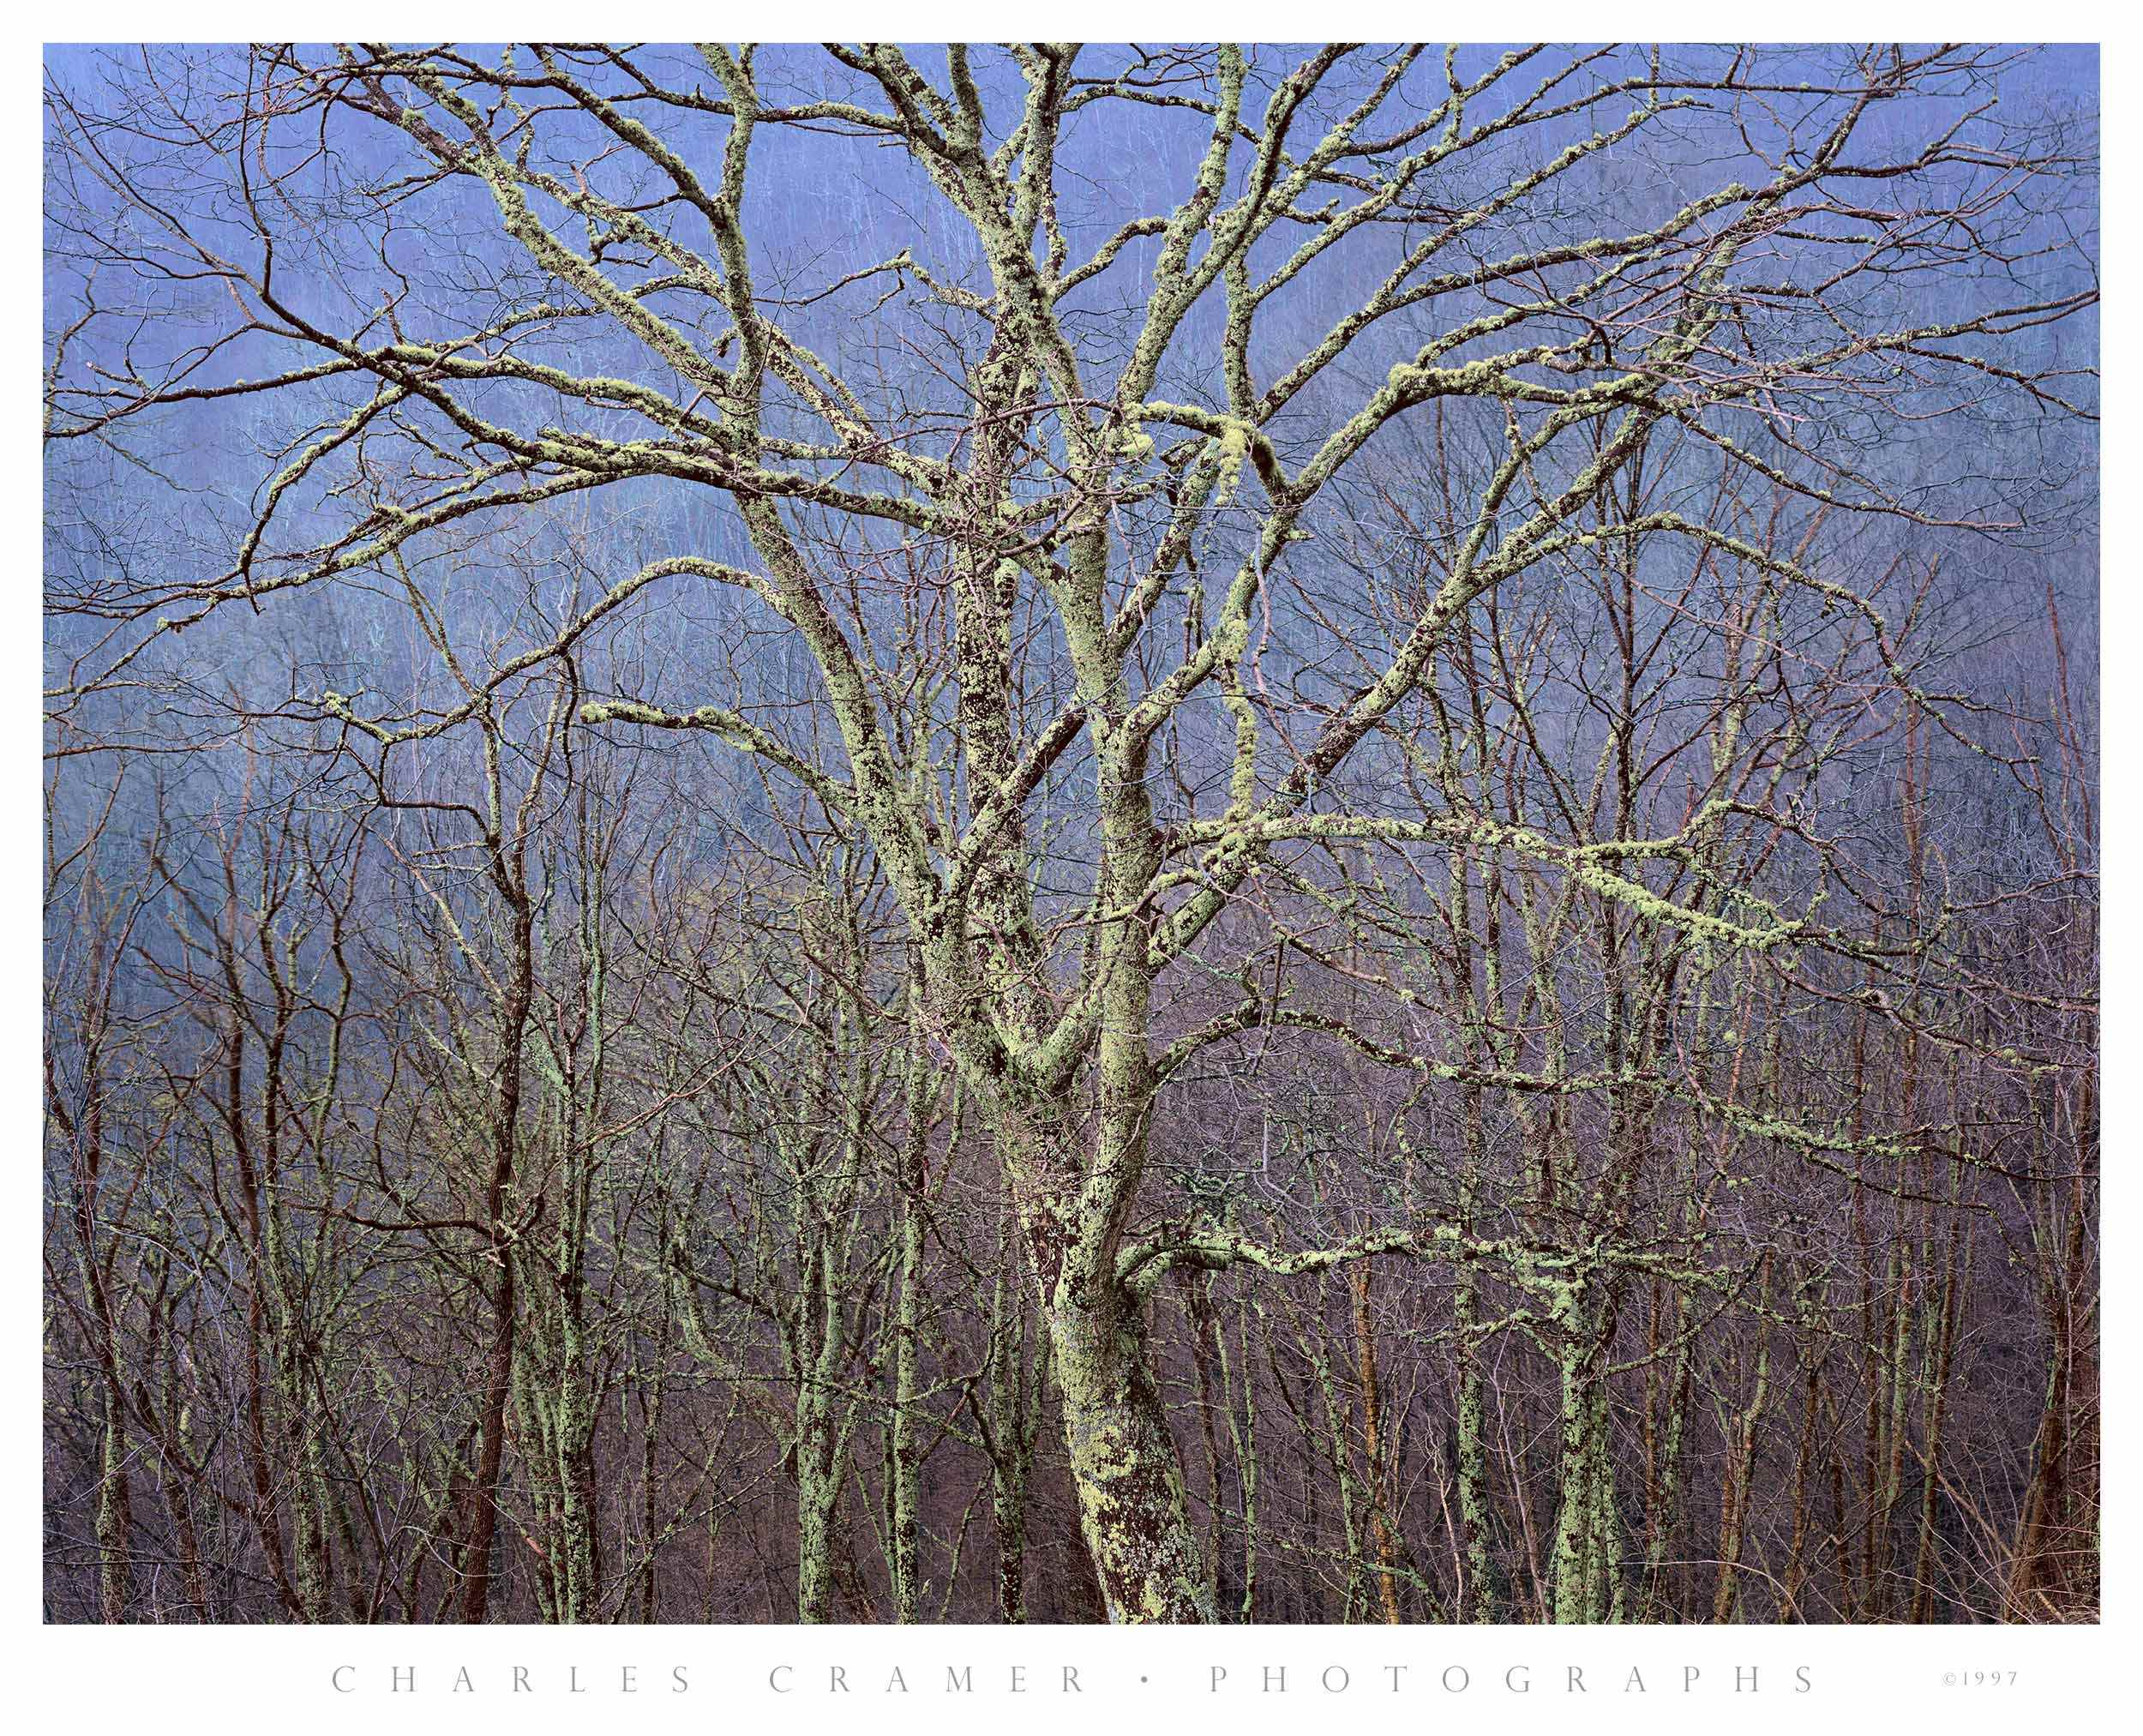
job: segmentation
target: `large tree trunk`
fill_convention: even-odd
[[[1575,1288],[1559,1309],[1565,1325],[1563,1364],[1563,1409],[1558,1477],[1560,1500],[1551,1572],[1554,1592],[1553,1619],[1558,1624],[1595,1624],[1620,1620],[1623,1614],[1620,1523],[1615,1493],[1615,1469],[1609,1436],[1612,1412],[1606,1376],[1614,1325],[1612,1300],[1594,1301]]]
[[[1106,1129],[1090,1167],[1083,1162],[1077,1119],[1061,1104],[1001,1108],[995,1120],[1001,1161],[1012,1184],[1047,1331],[1083,1535],[1111,1622],[1204,1623],[1215,1619],[1188,1511],[1180,1458],[1148,1361],[1142,1300],[1116,1274],[1118,1213],[1094,1210],[1095,1176],[1109,1174],[1132,1158],[1111,1146]]]
[[[1141,1306],[1123,1287],[1109,1282],[1090,1285],[1064,1276],[1046,1288],[1043,1305],[1061,1401],[1070,1467],[1079,1504],[1083,1532],[1111,1622],[1200,1623],[1214,1619],[1189,1518],[1180,1457],[1147,1361]]]
[[[1118,1257],[1144,1173],[1156,1081],[1150,1051],[1153,970],[1148,896],[1162,862],[1145,780],[1144,739],[1118,739],[1115,728],[1128,704],[1120,664],[1101,652],[1100,580],[1107,536],[1097,530],[1085,551],[1090,611],[1073,628],[1073,658],[1096,702],[1088,718],[1101,768],[1103,850],[1098,903],[1114,916],[1099,928],[1090,1107],[1075,1075],[998,1091],[994,1108],[1000,1162],[1011,1182],[1039,1288],[1084,1533],[1108,1618],[1114,1622],[1209,1622],[1216,1617],[1188,1509],[1182,1465],[1146,1355],[1143,1300],[1118,1274]]]
[[[835,1427],[823,1398],[809,1407],[810,1421],[803,1421],[807,1406],[801,1403],[795,1459],[798,1487],[798,1621],[808,1625],[826,1624],[835,1619],[836,1558],[841,1477],[840,1451],[834,1440]]]

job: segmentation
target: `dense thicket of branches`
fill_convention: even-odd
[[[64,1620],[2033,1620],[2093,1619],[2098,1584],[2092,74],[1987,50],[670,49],[545,45],[69,52],[48,69],[46,1610]]]

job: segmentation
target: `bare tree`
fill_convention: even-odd
[[[378,590],[403,623],[371,645],[294,657],[270,706],[317,750],[462,820],[485,936],[459,935],[436,968],[487,983],[482,1154],[449,1217],[488,1320],[480,1408],[441,1535],[458,1560],[459,1615],[487,1613],[538,1210],[583,1212],[603,1005],[591,937],[569,980],[589,997],[590,1035],[541,1013],[533,844],[585,731],[633,754],[678,732],[711,737],[839,836],[808,857],[821,875],[883,886],[899,991],[846,938],[794,938],[823,1111],[806,1126],[768,1108],[783,1049],[727,1078],[749,1115],[728,1135],[787,1169],[799,1288],[777,1313],[794,1405],[806,1616],[826,1614],[868,1325],[897,1363],[891,1603],[920,1607],[915,1476],[926,1399],[997,1477],[1001,1550],[1025,1523],[1022,1313],[1000,1303],[974,1430],[905,1361],[917,1343],[928,1132],[946,1075],[986,1140],[1016,1225],[1102,1609],[1117,1621],[1220,1614],[1217,1429],[1202,1541],[1164,1396],[1155,1307],[1172,1277],[1202,1288],[1192,1340],[1216,1379],[1216,1276],[1306,1277],[1351,1265],[1343,1355],[1302,1319],[1270,1377],[1323,1433],[1339,1492],[1350,1607],[1398,1614],[1406,1553],[1370,1260],[1456,1284],[1462,1607],[1492,1608],[1483,1361],[1509,1333],[1544,1352],[1560,1424],[1542,1604],[1559,1619],[1624,1613],[1617,1386],[1642,1382],[1654,1426],[1686,1439],[1690,1381],[1725,1395],[1721,1562],[1711,1613],[1736,1612],[1762,1421],[1786,1385],[1768,1335],[1794,1316],[1783,1252],[1729,1249],[1743,1219],[1726,1203],[1744,1144],[1853,1184],[1942,1275],[1942,1295],[1870,1296],[1871,1485],[1864,1577],[1902,1496],[1910,1361],[1931,1355],[1924,1489],[1937,1491],[1967,1244],[1926,1203],[1978,1156],[1930,1132],[1936,1048],[1955,1051],[1956,906],[1826,827],[1855,753],[1896,734],[1990,750],[1977,702],[1937,686],[1909,562],[1869,565],[1855,538],[2018,531],[2020,484],[1992,451],[2004,418],[2058,430],[2089,414],[2086,384],[2048,339],[2097,299],[2060,212],[2088,151],[2058,119],[2007,125],[2003,51],[280,46],[51,88],[62,247],[75,299],[51,347],[47,427],[130,454],[192,416],[257,408],[273,448],[220,558],[177,575],[107,572],[66,600],[93,628],[55,695],[58,734],[87,743],[146,679],[177,705],[189,648],[255,631],[302,599]],[[1166,1184],[1172,1096],[1276,1036],[1343,1048],[1442,1094],[1381,1124],[1408,1147],[1408,1185],[1324,1172],[1255,1212]],[[1850,1129],[1781,1059],[1788,1003],[1849,1008],[1894,1068],[1881,1113]],[[868,160],[903,242],[884,258],[799,239],[769,209],[808,165]],[[574,1229],[558,1246],[555,1501],[592,1499]],[[885,1171],[898,1228],[890,1266],[865,1258],[867,1116],[882,1099],[915,1142]],[[470,798],[400,788],[408,757],[474,738]],[[544,1066],[568,1156],[548,1185],[531,1168],[531,1108]],[[1656,1579],[1684,1500],[1664,1450],[1647,1485]],[[501,540],[510,578],[474,594],[441,551]],[[559,552],[552,529],[584,506],[617,522],[610,547]],[[183,342],[126,335],[142,297],[183,309]],[[1690,1362],[1691,1337],[1736,1309],[1731,1366]],[[1087,177],[1134,135],[1155,164],[1106,190]],[[690,1196],[672,1234],[756,1233]],[[560,1615],[587,1613],[578,1517]],[[1516,1174],[1497,1174],[1489,1123],[1515,1113]],[[1649,1293],[1651,1338],[1633,1357],[1630,1319]]]

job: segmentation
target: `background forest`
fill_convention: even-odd
[[[2093,1621],[2098,1593],[2096,56],[2072,50],[1035,45],[54,49],[45,74],[45,1612],[52,1621]]]

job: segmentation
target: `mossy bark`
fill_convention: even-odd
[[[1574,1286],[1563,1313],[1568,1334],[1562,1350],[1563,1397],[1558,1475],[1560,1503],[1551,1567],[1554,1620],[1559,1624],[1595,1624],[1619,1620],[1624,1611],[1620,1523],[1609,1435],[1612,1413],[1606,1373],[1613,1316]]]
[[[1063,1409],[1065,1439],[1082,1529],[1111,1622],[1199,1623],[1214,1618],[1189,1518],[1179,1455],[1148,1365],[1141,1309],[1127,1292],[1115,1287],[1095,1292],[1077,1282],[1059,1281],[1043,1306]]]
[[[1108,1620],[1121,1623],[1204,1623],[1215,1617],[1190,1519],[1180,1459],[1150,1365],[1143,1300],[1114,1273],[1116,1240],[1082,1204],[1096,1173],[1123,1160],[1106,1138],[1089,1165],[1074,1162],[1079,1148],[1074,1132],[1062,1120],[1015,1114],[998,1120],[1000,1154],[1013,1175],[1062,1417],[1068,1466],[1078,1502],[1081,1528]]]

